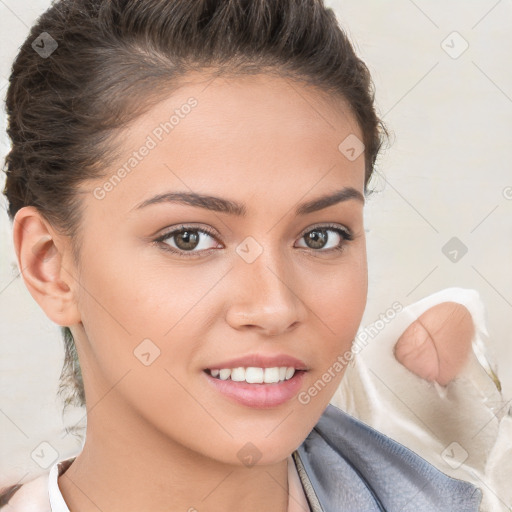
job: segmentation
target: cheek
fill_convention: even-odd
[[[318,335],[314,339],[316,349],[314,370],[305,382],[303,389],[296,398],[303,408],[301,411],[307,416],[315,418],[320,416],[338,388],[348,365],[352,359],[351,347],[358,330],[366,304],[367,290],[367,270],[365,256],[349,261],[332,268],[331,279],[326,279],[320,282],[323,286],[316,288],[311,300],[308,305],[314,313],[311,317],[310,323],[315,325],[315,331]]]
[[[327,331],[345,343],[351,341],[359,326],[366,304],[368,283],[366,259],[364,255],[349,261],[345,262],[335,267],[320,280],[317,279],[315,287],[310,286],[308,294],[311,298],[310,305],[313,310],[323,322]]]
[[[332,367],[335,361],[343,360],[343,370],[337,365],[335,381],[331,386],[335,387],[339,383],[347,363],[347,354],[351,347],[360,325],[366,304],[368,283],[366,257],[364,250],[359,250],[352,260],[347,259],[344,263],[334,267],[329,279],[324,279],[319,287],[312,289],[310,307],[316,314],[319,329],[322,329],[322,349],[319,353],[321,361],[322,371]]]
[[[135,340],[153,336],[161,338],[179,322],[186,321],[188,312],[195,308],[218,280],[218,273],[200,270],[193,265],[180,264],[175,260],[170,262],[161,257],[157,262],[147,257],[146,251],[138,251],[131,246],[122,250],[97,252],[90,254],[86,272],[81,279],[87,292],[83,292],[81,311],[90,324],[100,322],[110,330],[119,332]]]
[[[155,405],[159,390],[163,400],[174,394],[174,401],[184,393],[178,382],[185,382],[190,372],[197,365],[194,355],[201,352],[201,346],[212,322],[218,321],[218,304],[221,300],[216,284],[226,271],[218,267],[200,270],[198,266],[163,263],[149,264],[133,254],[120,259],[117,254],[112,257],[105,252],[90,259],[91,263],[82,279],[84,286],[90,293],[84,293],[81,311],[87,338],[87,357],[95,367],[97,385],[107,389],[130,371],[129,376],[120,387],[131,402],[138,403],[148,410],[162,410],[163,404]]]

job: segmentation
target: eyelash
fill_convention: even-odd
[[[171,238],[185,231],[191,231],[206,234],[215,239],[217,238],[215,233],[212,229],[204,227],[199,228],[194,226],[181,225],[180,229],[174,229],[162,235],[153,241],[164,250],[185,258],[194,258],[203,256],[218,249],[214,248],[198,251],[186,251],[177,249],[169,246],[164,240]],[[328,224],[324,225],[316,225],[308,229],[301,234],[299,240],[312,231],[321,230],[334,231],[342,237],[342,242],[335,247],[326,250],[318,249],[317,250],[306,247],[299,247],[302,249],[307,249],[316,253],[329,254],[333,252],[340,252],[344,250],[346,243],[353,240],[353,234],[346,228],[341,228],[339,225]]]

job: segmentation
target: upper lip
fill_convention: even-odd
[[[240,367],[259,367],[263,368],[282,367],[292,367],[298,370],[306,370],[308,369],[305,363],[301,360],[285,354],[270,355],[256,354],[251,354],[214,364],[209,366],[208,369],[224,369]]]

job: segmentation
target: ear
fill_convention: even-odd
[[[28,206],[20,209],[14,218],[13,231],[13,239],[18,265],[24,281],[30,293],[49,318],[58,325],[69,326],[80,322],[80,316],[74,291],[76,287],[73,275],[75,271],[71,264],[69,240],[56,232],[35,207]]]

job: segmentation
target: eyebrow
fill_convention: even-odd
[[[167,203],[175,203],[198,207],[217,212],[243,217],[248,213],[245,204],[214,196],[201,194],[190,192],[171,192],[157,195],[142,202],[135,206],[132,210],[138,210],[154,204]],[[295,211],[295,215],[305,215],[351,199],[356,199],[364,204],[365,200],[363,195],[359,191],[352,187],[345,187],[331,194],[322,196],[304,203],[298,206]]]

